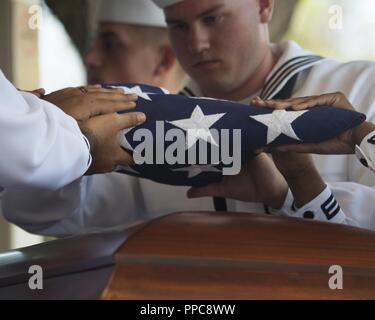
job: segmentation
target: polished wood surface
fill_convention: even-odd
[[[52,241],[28,247],[0,253],[0,300],[17,299],[99,299],[109,280],[114,264],[114,256],[119,247],[125,242],[128,237],[142,227],[142,223],[131,227],[108,230],[101,232],[71,237]],[[43,290],[30,290],[28,283],[31,276],[28,271],[31,265],[40,265],[43,270]]]
[[[153,221],[132,235],[116,253],[115,266],[111,279],[101,298],[105,299],[375,299],[375,232],[351,227],[298,219],[243,213],[203,213],[177,213]],[[328,283],[330,278],[329,269],[331,265],[340,265],[343,269],[343,290],[330,290]]]

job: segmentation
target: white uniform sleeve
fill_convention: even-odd
[[[297,209],[294,205],[294,199],[292,193],[289,191],[283,206],[280,212],[285,215],[303,218],[312,218],[323,221],[342,223],[363,228],[375,230],[375,173],[371,171],[358,161],[354,155],[349,155],[347,161],[349,181],[333,182],[328,183],[327,188],[319,195],[307,204],[302,207]],[[371,168],[373,156],[372,153],[367,150],[366,164]],[[366,138],[373,138],[373,133]],[[362,143],[361,145],[363,150],[365,150]]]
[[[329,184],[335,197],[348,219],[355,222],[359,227],[368,229],[375,230],[375,186],[367,186],[352,182],[335,182]]]
[[[368,168],[375,173],[375,131],[372,131],[365,137],[364,138],[359,146],[356,146],[356,155],[361,164]]]
[[[141,204],[144,199],[132,187],[137,178],[116,173],[103,174],[83,177],[56,191],[36,189],[5,189],[2,205],[4,217],[9,221],[29,232],[38,234],[62,237],[101,231],[122,226],[127,227],[138,221],[151,218]]]
[[[357,220],[347,216],[341,208],[341,202],[337,200],[337,196],[336,191],[338,190],[331,191],[331,186],[327,185],[325,189],[317,196],[308,203],[300,208],[295,207],[294,199],[291,191],[289,190],[285,200],[283,206],[279,211],[280,214],[291,217],[315,220],[326,222],[351,225],[354,226],[360,226]],[[339,194],[341,200],[343,200],[345,193],[343,188]],[[278,213],[273,208],[271,213]]]
[[[67,184],[84,174],[88,168],[91,160],[88,143],[82,134],[75,120],[50,103],[44,101],[29,93],[19,92],[4,76],[0,71],[0,155],[0,187],[24,187],[28,186],[55,189]]]
[[[55,191],[51,190],[34,189],[6,189],[3,196],[2,207],[4,217],[10,222],[31,233],[61,237],[80,234],[86,232],[86,225],[84,211],[84,205],[86,201],[87,190],[91,177],[83,177],[60,189]]]
[[[334,197],[341,207],[346,217],[345,223],[365,228],[375,229],[375,225],[373,221],[375,218],[375,174],[360,163],[355,155],[344,156],[344,155],[323,155],[313,157],[320,173],[327,184],[331,189]],[[344,64],[337,62],[327,60],[309,71],[299,88],[294,94],[294,96],[307,96],[340,91],[348,98],[356,109],[366,115],[368,121],[375,122],[375,93],[374,89],[375,69],[375,64],[370,62],[353,62]],[[308,208],[319,211],[322,204],[315,199],[302,209]]]
[[[345,224],[357,227],[368,229],[375,230],[375,186],[367,186],[353,182],[334,182],[328,184],[326,189],[312,201],[300,208],[294,207],[294,199],[290,189],[280,213],[287,216],[302,218],[312,219],[329,222]]]

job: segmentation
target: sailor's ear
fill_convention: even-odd
[[[167,44],[162,46],[158,49],[159,56],[158,54],[158,62],[154,71],[154,76],[162,76],[169,72],[176,65],[177,61],[175,54],[171,46],[172,45]]]
[[[274,1],[272,0],[258,0],[259,6],[259,11],[260,19],[261,23],[268,23],[271,21],[273,13],[274,5]]]

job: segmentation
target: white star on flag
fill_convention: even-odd
[[[132,127],[123,130],[119,132],[117,137],[118,137],[119,144],[124,148],[133,152],[135,151],[132,147],[128,141],[125,135],[136,127]]]
[[[164,94],[170,94],[169,90],[166,89],[162,87],[159,88],[163,91]]]
[[[177,172],[188,172],[188,178],[190,179],[195,177],[199,175],[204,172],[216,172],[221,173],[222,171],[215,167],[211,165],[191,165],[191,166],[183,168],[175,169],[171,169],[172,171]]]
[[[121,87],[125,93],[126,94],[134,93],[135,94],[139,97],[140,97],[146,100],[152,101],[152,100],[148,94],[142,91],[141,87],[139,86],[137,86],[130,88],[123,86],[125,87]],[[117,86],[116,88],[118,88]]]
[[[268,127],[267,138],[267,144],[269,144],[282,134],[294,139],[300,141],[300,139],[296,134],[294,130],[291,125],[294,121],[309,110],[299,111],[294,111],[276,110],[269,114],[258,115],[254,116],[249,116],[253,119],[263,124]]]
[[[186,131],[188,135],[187,140],[187,147],[188,149],[194,145],[199,138],[205,141],[213,144],[218,146],[217,142],[214,139],[209,129],[210,127],[223,117],[226,113],[217,114],[209,115],[205,115],[199,105],[197,105],[192,114],[190,118],[186,119],[179,120],[173,121],[166,121],[169,123]]]

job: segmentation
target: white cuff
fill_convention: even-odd
[[[349,224],[346,216],[340,207],[338,203],[334,197],[328,185],[319,195],[301,208],[297,208],[294,203],[294,198],[291,191],[289,190],[284,203],[283,207],[279,210],[269,208],[271,213],[275,213],[281,215],[299,218],[309,219],[343,224]]]
[[[361,146],[356,146],[356,155],[360,162],[366,167],[375,172],[375,131],[373,131],[367,135],[362,141],[360,145]]]
[[[91,152],[90,153],[91,147],[89,141],[85,135],[83,133],[82,135],[83,137],[85,142],[86,142],[89,152],[89,157],[87,166],[87,170],[91,165],[92,161],[92,157]]]
[[[293,215],[293,211],[292,209],[294,201],[294,198],[292,193],[290,189],[288,189],[288,192],[284,201],[284,202],[283,206],[279,209],[275,209],[271,207],[268,207],[269,212],[272,214],[287,216],[291,216]]]
[[[296,217],[315,220],[324,221],[335,223],[345,223],[346,217],[344,213],[341,209],[337,201],[334,197],[330,188],[327,186],[319,195],[301,208],[296,208],[294,205],[293,208],[295,210],[294,215]]]

